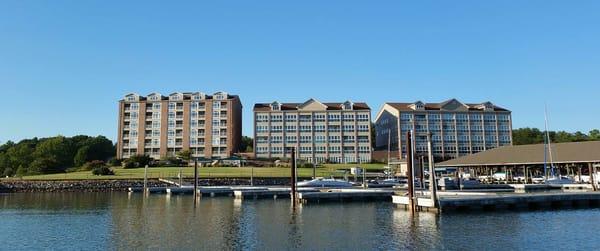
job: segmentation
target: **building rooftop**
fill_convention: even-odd
[[[543,164],[545,159],[550,160],[549,155],[544,156],[547,151],[544,144],[534,144],[530,145],[505,146],[450,160],[436,164],[437,167],[454,167],[477,166],[495,166],[535,164]],[[600,162],[600,141],[589,141],[587,142],[576,142],[551,144],[553,163],[581,163]]]
[[[130,93],[125,95],[124,99],[119,100],[122,101],[140,101],[151,100],[155,101],[164,100],[190,100],[194,99],[197,100],[212,99],[216,99],[215,97],[219,95],[223,96],[222,100],[223,99],[227,100],[228,99],[235,99],[240,97],[237,95],[232,95],[225,92],[217,92],[211,95],[206,94],[202,92],[178,92],[172,93],[166,96],[160,94],[155,92],[156,93],[151,93],[145,96],[142,96],[136,93]]]
[[[455,99],[451,99],[446,101],[438,103],[425,103],[418,101],[411,103],[405,103],[387,102],[385,103],[400,111],[415,111],[420,109],[415,109],[416,105],[421,104],[422,106],[422,110],[430,111],[433,110],[445,110],[449,111],[458,110],[460,108],[471,111],[483,111],[487,109],[485,108],[490,108],[494,111],[510,111],[506,109],[495,105],[490,102],[474,103],[463,103]]]
[[[337,103],[333,103],[327,102],[323,103],[318,101],[314,99],[310,99],[303,103],[280,103],[276,101],[271,103],[256,103],[254,106],[254,111],[273,111],[272,107],[274,104],[279,106],[279,110],[283,111],[290,110],[302,110],[303,107],[306,107],[312,104],[320,105],[323,109],[321,110],[346,110],[343,105],[350,105],[352,110],[370,110],[370,107],[365,103],[354,103],[349,101]]]

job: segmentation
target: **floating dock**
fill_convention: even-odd
[[[418,197],[416,200],[416,208],[420,211],[457,211],[508,209],[526,209],[555,208],[579,206],[589,206],[594,207],[600,205],[600,192],[547,192],[543,193],[533,193],[521,194],[513,193],[507,194],[483,193],[479,193],[471,195],[459,195],[455,196],[445,195],[440,195],[436,207],[434,201],[427,197]],[[405,208],[409,208],[409,198],[406,196],[394,195],[392,198],[393,203]]]
[[[370,189],[330,189],[326,190],[321,190],[316,192],[304,191],[298,191],[298,200],[302,203],[316,202],[339,201],[371,201],[380,200],[387,201],[391,200],[391,196],[394,194],[394,190]]]
[[[291,188],[266,188],[268,189],[258,190],[259,189],[254,190],[248,189],[238,190],[234,191],[234,195],[236,199],[252,199],[271,198],[275,199],[280,198],[291,198]],[[304,192],[319,192],[319,190],[312,188],[299,188],[297,193]]]

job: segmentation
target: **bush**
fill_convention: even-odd
[[[311,163],[298,163],[297,166],[299,168],[313,168],[313,164]]]
[[[114,175],[114,172],[108,167],[104,165],[102,166],[96,167],[92,169],[92,174],[95,175]]]
[[[125,160],[127,161],[122,162],[122,166],[125,170],[126,169],[136,168],[137,163],[134,162],[129,160]]]
[[[87,171],[92,170],[96,168],[105,166],[105,165],[104,161],[97,160],[93,160],[93,161],[88,162],[83,165],[81,169]]]
[[[115,158],[111,158],[108,162],[108,165],[111,166],[121,166],[122,164],[122,160],[120,159]]]
[[[143,167],[147,165],[150,165],[153,160],[152,158],[146,155],[135,155],[123,161],[122,160],[122,164],[123,168],[127,169],[128,168],[132,168]]]

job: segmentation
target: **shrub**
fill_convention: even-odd
[[[122,164],[122,160],[120,159],[115,158],[111,158],[108,162],[108,165],[113,166],[121,166]]]
[[[122,162],[122,166],[125,170],[126,169],[136,168],[137,163],[134,162],[129,160],[125,160],[127,161]]]
[[[97,160],[93,160],[93,161],[88,162],[83,165],[81,169],[81,170],[85,170],[87,171],[92,170],[96,168],[105,166],[105,165],[104,161]]]
[[[99,166],[92,169],[92,174],[95,175],[114,175],[114,172],[108,167],[104,165],[103,166]]]

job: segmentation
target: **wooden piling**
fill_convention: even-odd
[[[148,165],[145,165],[144,170],[144,185],[143,183],[144,189],[144,193],[147,193],[148,187],[147,182],[148,184],[147,180],[148,182],[147,175]]]
[[[291,150],[291,168],[290,166],[291,172],[291,197],[293,206],[296,206],[297,199],[296,196],[297,195],[296,188],[296,162],[296,157],[295,148],[292,147]]]
[[[430,182],[430,186],[429,188],[431,196],[431,199],[435,208],[438,208],[437,189],[437,181],[435,177],[435,169],[433,155],[432,150],[431,133],[429,133],[428,136],[428,145],[427,143],[428,151],[428,159],[430,176],[429,178]]]
[[[194,162],[194,202],[198,201],[197,200],[198,194],[197,196],[198,184],[198,163],[196,159]],[[195,203],[194,204],[195,206]]]
[[[407,154],[407,164],[408,186],[408,193],[409,201],[411,212],[415,212],[416,211],[416,207],[414,197],[414,182],[413,169],[412,165],[413,163],[412,140],[411,133],[409,130],[406,134],[407,144],[406,150]]]

